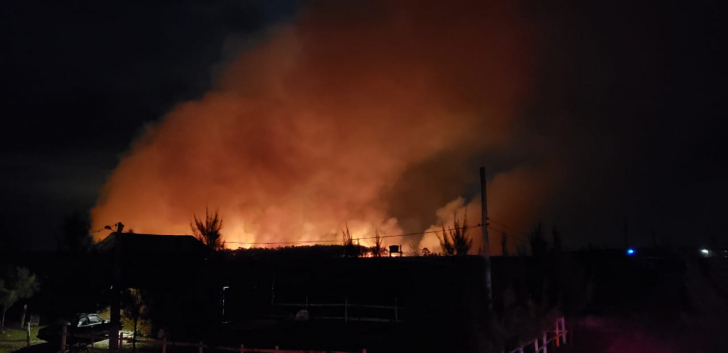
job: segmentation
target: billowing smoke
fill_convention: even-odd
[[[514,118],[529,86],[530,50],[528,26],[511,5],[449,2],[447,8],[423,1],[405,2],[316,2],[302,12],[295,23],[270,29],[266,39],[234,60],[220,77],[215,89],[196,101],[182,103],[156,124],[149,126],[111,175],[92,214],[95,228],[121,221],[138,233],[188,234],[193,214],[204,214],[206,206],[219,211],[224,220],[223,234],[232,248],[250,243],[312,240],[337,241],[346,222],[356,237],[371,235],[375,227],[385,234],[424,230],[431,224],[450,221],[450,209],[466,206],[463,199],[438,212],[453,196],[438,189],[460,189],[468,178],[447,176],[465,173],[477,174],[477,170],[455,170],[463,164],[441,156],[453,155],[466,161],[510,142]],[[540,206],[531,199],[535,191],[524,186],[539,176],[522,167],[493,177],[492,216],[505,222],[527,216]],[[415,169],[421,192],[409,199],[396,199],[400,188]],[[405,224],[396,217],[408,205],[423,212],[410,212]],[[480,222],[479,206],[468,214],[471,224]]]
[[[502,237],[506,237],[506,246],[509,252],[515,251],[517,247],[525,244],[524,236],[532,225],[542,215],[541,211],[547,206],[547,202],[552,199],[553,195],[561,180],[552,174],[559,168],[537,168],[522,166],[515,169],[496,174],[489,182],[487,189],[488,201],[488,215],[489,243],[492,254],[501,254],[502,244]],[[473,245],[469,253],[476,254],[482,245],[482,229],[474,226],[481,224],[481,195],[477,194],[468,202],[462,197],[457,198],[436,211],[435,223],[427,229],[419,243],[411,243],[410,247],[419,250],[426,248],[431,251],[439,252],[443,225],[448,229],[452,228],[456,217],[461,224],[467,218],[466,225],[473,227],[468,230],[469,237],[473,240]]]

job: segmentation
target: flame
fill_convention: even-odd
[[[229,247],[247,247],[259,243],[310,241],[339,243],[343,226],[347,222],[355,238],[372,236],[376,228],[382,235],[403,233],[387,196],[408,171],[445,151],[460,151],[469,156],[507,141],[514,112],[527,90],[529,61],[527,27],[507,3],[448,3],[447,11],[426,2],[353,3],[332,1],[314,3],[292,24],[270,29],[268,38],[233,61],[218,81],[216,88],[195,101],[182,103],[159,122],[148,126],[110,176],[92,213],[94,227],[121,221],[138,233],[188,234],[193,214],[203,214],[206,206],[219,211],[225,223],[222,231]],[[427,171],[434,176],[447,163]]]

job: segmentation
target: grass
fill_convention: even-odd
[[[0,333],[0,353],[22,352],[31,353],[57,353],[59,347],[50,345],[45,341],[37,338],[38,330],[45,326],[38,327],[36,326],[31,328],[30,337],[31,335],[31,348],[27,349],[27,332],[16,327],[12,328],[6,327],[5,332]],[[76,348],[76,352],[89,353],[96,353],[109,352],[108,348],[109,340],[105,340],[94,342],[93,347],[89,345]],[[155,352],[156,353],[161,352],[161,346],[137,343],[137,351],[141,353]],[[120,352],[132,352],[132,343],[125,342]],[[182,351],[182,347],[168,347],[168,351],[172,348],[172,352],[178,352]],[[197,352],[197,348],[192,347],[184,351]],[[130,337],[131,332],[124,331],[125,337]],[[140,337],[139,339],[145,339]]]
[[[27,332],[18,328],[10,328],[6,327],[5,332],[0,333],[0,353],[9,353],[26,347],[27,343]],[[36,326],[31,327],[31,345],[35,345],[46,342],[36,337],[40,327]]]

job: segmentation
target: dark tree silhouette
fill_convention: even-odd
[[[456,255],[455,254],[455,248],[453,242],[450,238],[449,235],[446,230],[444,224],[442,226],[442,237],[438,237],[443,253],[443,255],[450,256]]]
[[[39,290],[39,284],[35,274],[32,274],[27,268],[21,267],[6,267],[0,270],[0,308],[2,311],[2,319],[0,323],[0,331],[4,332],[5,316],[7,310],[15,304],[18,300],[30,298]]]
[[[354,244],[354,240],[348,227],[348,223],[345,223],[345,229],[342,229],[342,244],[344,248],[344,255],[347,257],[357,257],[360,251],[359,246]]]
[[[93,241],[90,232],[90,221],[87,214],[76,212],[64,218],[59,236],[57,238],[57,248],[59,252],[74,254],[84,253],[89,251],[93,245]]]
[[[206,206],[205,218],[204,220],[198,219],[194,214],[194,222],[190,224],[194,236],[206,245],[212,250],[215,251],[224,249],[225,242],[220,231],[223,225],[223,220],[219,217],[218,210],[211,214]]]
[[[509,255],[507,245],[507,234],[504,232],[502,232],[501,235],[501,244],[502,256],[507,256]]]
[[[529,235],[529,243],[531,250],[532,255],[537,256],[545,255],[548,251],[548,244],[546,240],[543,235],[541,222],[539,222]]]
[[[516,255],[520,257],[527,256],[527,250],[526,246],[522,243],[518,245],[516,249]]]
[[[562,245],[561,232],[555,227],[553,227],[552,230],[553,246],[553,250],[556,252],[560,252],[562,249]]]
[[[375,243],[373,247],[372,245],[371,251],[373,256],[376,257],[381,257],[386,251],[386,249],[383,243],[383,240],[379,233],[378,229],[375,228],[375,239],[374,237]]]
[[[472,245],[472,241],[467,234],[468,227],[467,226],[467,211],[461,225],[455,213],[453,228],[449,229],[445,229],[445,224],[442,225],[442,237],[438,237],[445,256],[451,256],[456,255],[463,256],[467,254]]]
[[[123,300],[123,311],[125,316],[133,322],[133,329],[132,352],[135,352],[136,348],[136,338],[139,331],[139,321],[140,319],[144,320],[147,316],[148,312],[148,307],[147,300],[145,300],[144,292],[138,289],[132,288],[126,290]]]

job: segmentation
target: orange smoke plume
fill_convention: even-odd
[[[516,10],[503,3],[442,4],[438,2],[314,2],[295,23],[271,29],[267,39],[232,62],[220,78],[215,89],[196,101],[182,103],[156,124],[147,129],[112,173],[92,214],[94,227],[121,221],[138,233],[188,234],[193,214],[202,214],[206,206],[219,211],[226,224],[222,232],[232,248],[248,243],[314,240],[337,241],[346,221],[355,237],[371,235],[376,227],[383,234],[397,234],[403,230],[391,213],[387,195],[409,169],[448,149],[474,154],[507,141],[515,108],[526,92],[529,62],[527,25],[520,20]]]
[[[514,253],[519,245],[526,244],[525,236],[535,221],[539,219],[540,211],[547,206],[546,201],[552,197],[558,185],[563,182],[556,171],[561,168],[551,168],[528,166],[524,166],[505,172],[496,174],[488,183],[486,192],[488,200],[488,227],[490,254],[495,255],[502,255],[502,237],[507,237],[506,246],[509,252]],[[467,213],[467,226],[474,227],[468,230],[468,235],[474,242],[468,254],[477,254],[482,245],[482,229],[476,225],[483,225],[481,214],[481,196],[479,193],[468,202],[461,196],[436,211],[436,222],[428,228],[418,244],[419,249],[426,248],[431,251],[437,252],[441,251],[438,236],[442,237],[442,225],[450,229],[453,225],[456,216],[461,222]]]

